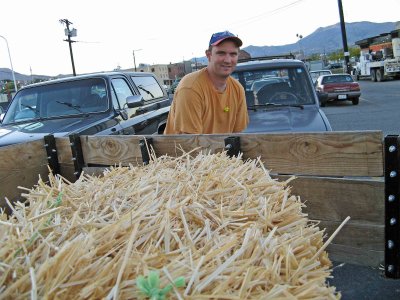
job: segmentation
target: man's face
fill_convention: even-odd
[[[239,53],[239,49],[233,41],[227,40],[217,45],[212,47],[211,51],[207,49],[206,53],[208,60],[208,69],[215,75],[221,77],[228,77],[234,70],[236,66],[238,59]]]

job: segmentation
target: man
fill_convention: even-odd
[[[208,66],[198,71],[189,74],[183,77],[176,90],[164,134],[203,134],[224,133],[241,132],[248,126],[248,115],[244,89],[238,81],[230,76],[236,66],[242,41],[230,32],[226,31],[213,34],[209,43],[209,47],[206,51],[206,55],[208,60]]]

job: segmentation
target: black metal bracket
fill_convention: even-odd
[[[141,150],[142,158],[144,165],[146,165],[150,163],[151,157],[150,155],[153,148],[153,139],[151,138],[145,138],[140,140],[139,145]]]
[[[234,137],[228,137],[224,139],[225,145],[225,150],[227,151],[227,155],[231,157],[236,156],[238,156],[240,152],[240,138],[236,136],[232,136]]]
[[[60,167],[57,153],[56,144],[54,136],[54,135],[49,134],[51,135],[48,135],[44,136],[44,145],[46,150],[48,163],[51,170],[52,170],[53,174],[60,174]]]
[[[385,151],[385,164],[384,168],[385,176],[385,276],[392,278],[400,278],[400,148],[400,137],[397,135],[387,135],[384,143]]]
[[[84,162],[82,149],[80,137],[78,134],[70,134],[69,137],[72,155],[72,161],[74,162],[74,166],[75,170],[74,175],[78,178],[80,177],[82,170],[84,166]]]

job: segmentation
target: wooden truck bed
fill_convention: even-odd
[[[293,187],[292,193],[300,196],[306,205],[305,209],[311,219],[320,221],[320,227],[326,228],[328,238],[348,215],[352,217],[327,248],[330,258],[338,264],[346,262],[347,266],[334,268],[334,274],[342,274],[343,270],[349,270],[340,277],[332,280],[340,292],[341,286],[349,285],[349,271],[380,279],[374,281],[384,292],[399,296],[400,289],[395,289],[399,282],[390,278],[400,278],[400,252],[397,245],[400,241],[400,224],[392,221],[399,218],[399,204],[387,200],[390,195],[399,196],[399,179],[395,176],[390,176],[390,170],[399,172],[398,136],[383,137],[381,131],[353,131],[347,132],[211,135],[149,136],[71,136],[67,138],[56,138],[49,136],[44,140],[0,148],[0,205],[5,206],[4,197],[16,200],[21,192],[15,187],[20,186],[31,188],[37,181],[39,175],[44,179],[48,174],[48,165],[59,174],[73,182],[82,172],[91,173],[110,165],[121,164],[141,165],[150,158],[145,145],[153,147],[155,156],[166,155],[177,156],[184,152],[206,150],[212,153],[226,150],[233,155],[238,150],[243,153],[243,159],[259,157],[271,174],[283,179],[293,175],[298,177],[290,183]],[[357,286],[365,291],[374,287],[367,279],[365,287]],[[389,241],[395,242],[396,251],[387,246]],[[350,278],[357,281],[357,274],[352,274]],[[381,266],[384,271],[378,271]]]

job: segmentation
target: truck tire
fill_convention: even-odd
[[[353,106],[354,105],[358,105],[359,103],[359,98],[357,97],[358,98],[353,98],[352,101]]]
[[[382,82],[384,79],[384,75],[382,69],[377,69],[376,72],[376,81],[378,82]]]
[[[376,77],[376,73],[375,69],[371,69],[370,73],[371,75],[371,79],[374,83],[375,82],[377,81]]]

